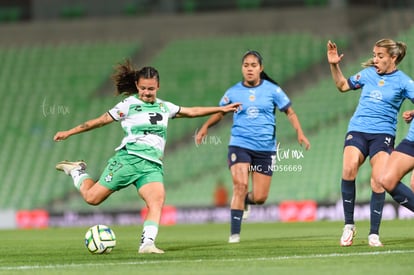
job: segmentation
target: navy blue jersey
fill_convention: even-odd
[[[378,133],[389,134],[395,137],[398,114],[403,101],[407,98],[414,100],[414,85],[413,80],[400,70],[397,70],[391,73],[381,75],[377,73],[374,67],[368,67],[348,79],[349,87],[354,90],[361,88],[362,90],[358,105],[351,119],[348,127],[348,131],[356,131],[366,133]]]
[[[277,108],[281,111],[285,111],[291,104],[290,100],[281,88],[277,85],[263,79],[258,86],[252,87],[247,87],[240,82],[228,89],[220,101],[220,106],[238,102],[243,103],[238,111],[233,114],[233,125],[231,129],[231,136],[229,145],[245,148],[258,151],[276,151],[276,119],[275,112]]]

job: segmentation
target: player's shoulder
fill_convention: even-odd
[[[280,87],[279,85],[268,80],[265,79],[261,81],[263,82],[258,86],[261,87],[259,86],[266,88],[270,88],[279,89]]]
[[[374,66],[371,66],[363,68],[356,73],[355,72],[354,77],[358,79],[364,76],[377,75],[378,75]]]
[[[394,73],[400,77],[400,78],[409,80],[413,79],[403,71],[398,69],[398,71],[397,69]]]
[[[156,98],[156,103],[161,104],[171,105],[175,105],[175,104],[169,101],[158,98]]]
[[[156,102],[159,104],[161,109],[162,109],[162,105],[167,106],[168,109],[171,110],[179,109],[180,107],[177,105],[169,101],[164,100],[159,98],[156,98]]]
[[[242,81],[240,81],[236,83],[229,87],[226,92],[229,92],[241,89],[245,89],[246,88],[243,84]]]

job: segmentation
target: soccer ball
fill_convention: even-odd
[[[94,225],[88,229],[85,235],[85,244],[87,248],[91,253],[96,254],[110,253],[116,245],[116,238],[114,233],[112,229],[105,225]]]

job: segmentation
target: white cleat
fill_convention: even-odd
[[[379,235],[375,234],[370,234],[368,237],[368,243],[370,247],[383,247],[383,245],[380,240],[379,237]]]
[[[164,254],[164,251],[156,247],[154,243],[148,243],[146,244],[142,244],[139,249],[138,252],[138,253],[143,254]]]
[[[79,170],[81,171],[85,170],[87,165],[86,164],[84,161],[78,161],[74,162],[66,161],[62,161],[56,164],[56,169],[60,171],[63,171],[65,174],[70,175],[71,171],[75,170]]]
[[[251,205],[250,204],[246,204],[244,210],[242,218],[244,220],[248,219],[248,218],[250,214],[251,209]]]
[[[347,246],[351,246],[353,243],[353,239],[356,234],[356,228],[354,224],[346,224],[344,227],[342,236],[341,237],[340,241],[340,245],[345,247]]]
[[[232,234],[229,238],[228,243],[239,243],[240,241],[240,234]]]

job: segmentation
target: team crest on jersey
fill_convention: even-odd
[[[111,182],[113,178],[113,173],[109,173],[105,178],[106,183],[107,182]]]
[[[166,111],[165,107],[163,103],[160,103],[159,106],[160,110],[165,113]]]
[[[385,80],[383,79],[382,79],[378,82],[378,86],[383,86],[385,84]]]
[[[256,97],[255,99],[255,95],[250,95],[249,98],[250,101],[255,101]]]

